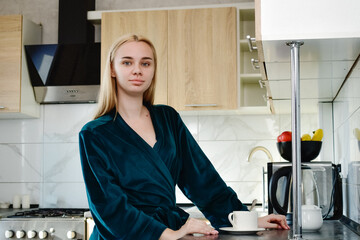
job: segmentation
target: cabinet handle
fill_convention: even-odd
[[[270,101],[268,100],[272,100],[272,97],[266,96],[265,94],[263,95],[262,96],[265,102]]]
[[[215,107],[219,105],[216,104],[189,104],[185,105],[185,107]]]
[[[251,61],[252,66],[254,70],[256,70],[260,68],[260,66],[259,65],[255,65],[259,63],[259,60],[252,58]]]
[[[264,86],[265,82],[266,81],[262,80],[257,81],[259,82],[260,88],[264,88],[265,86],[265,84]]]
[[[253,50],[257,50],[257,46],[255,46],[254,47],[253,42],[256,42],[256,38],[251,38],[250,34],[249,36],[248,34],[246,37],[248,41],[249,51],[252,52]]]
[[[0,106],[0,109],[5,109],[5,107],[4,106]]]

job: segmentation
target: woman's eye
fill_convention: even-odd
[[[150,63],[146,62],[145,62],[141,64],[145,67],[151,66],[150,65]]]
[[[127,61],[123,61],[122,64],[126,66],[130,66],[131,64],[131,62]]]

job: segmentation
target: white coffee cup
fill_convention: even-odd
[[[19,195],[14,195],[13,198],[13,208],[17,208],[16,209],[21,207],[21,196]]]
[[[30,208],[30,195],[23,195],[22,198],[22,208],[26,209]]]
[[[234,229],[239,230],[254,230],[258,229],[258,213],[255,211],[234,211],[228,215],[228,218]]]

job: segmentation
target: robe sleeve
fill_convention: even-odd
[[[199,209],[211,223],[216,228],[231,226],[230,222],[228,220],[228,214],[233,211],[248,211],[247,207],[241,203],[233,189],[227,186],[214,167],[199,146],[178,115],[179,143],[181,149],[182,159],[183,163],[178,182],[178,186],[182,191]]]
[[[107,240],[118,239],[140,239],[149,240],[158,239],[162,233],[167,227],[128,203],[127,196],[119,184],[117,184],[117,180],[112,169],[111,160],[106,151],[106,145],[92,131],[84,130],[79,133],[79,144],[81,161],[83,174],[86,187],[90,210],[94,219],[97,229],[102,238]]]

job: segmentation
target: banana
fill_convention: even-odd
[[[314,141],[321,141],[323,137],[323,131],[322,129],[318,129],[312,133],[314,133],[314,134],[311,140]]]
[[[303,134],[301,138],[302,141],[311,141],[312,139],[310,135],[308,134]]]
[[[354,134],[358,141],[360,141],[360,129],[359,128],[355,128],[354,130]]]

